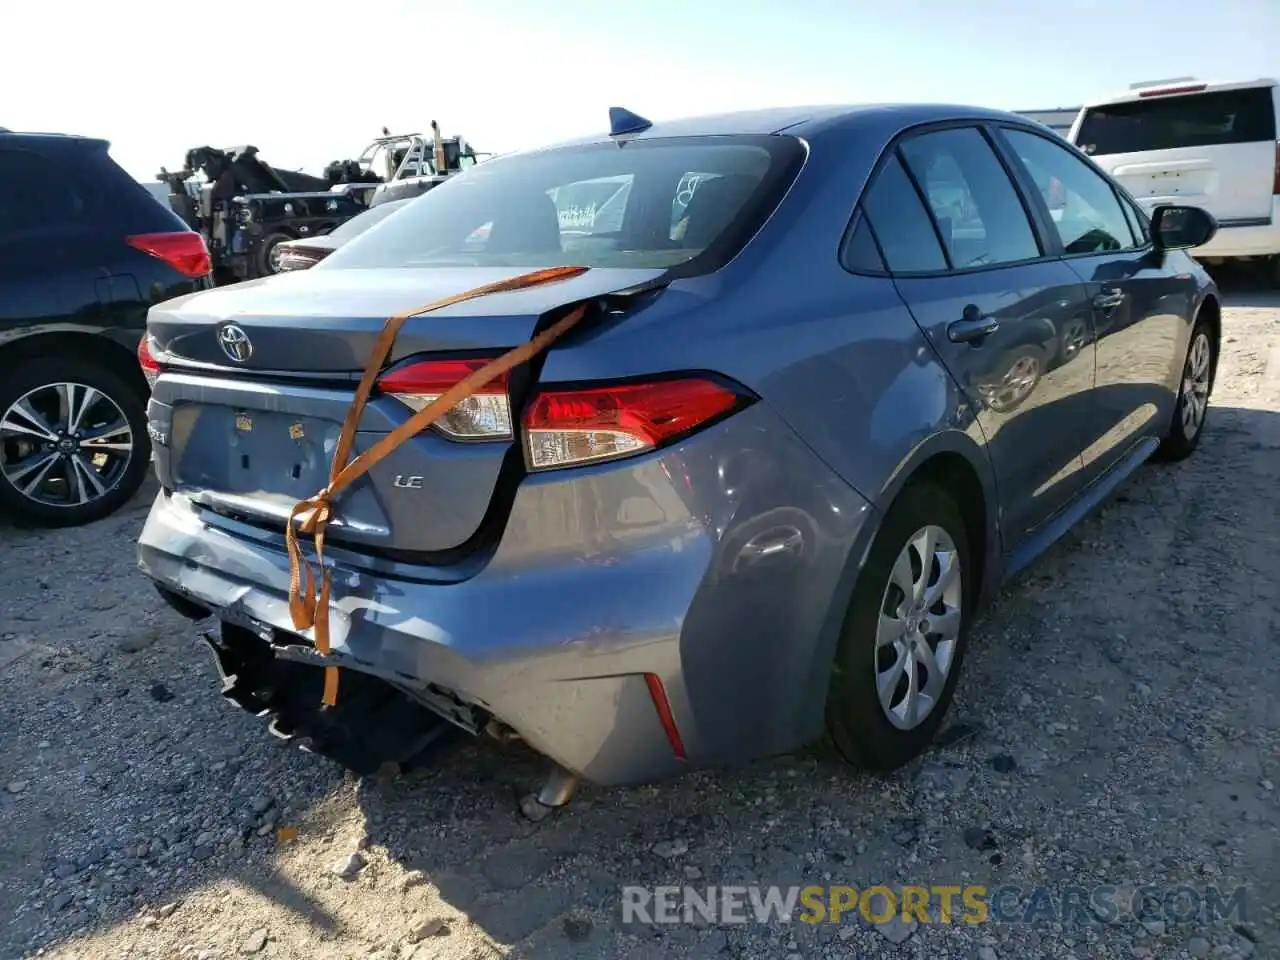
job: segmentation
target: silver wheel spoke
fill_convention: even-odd
[[[24,397],[12,406],[0,423],[0,433],[6,433],[32,436],[47,441],[53,441],[57,439],[56,431],[31,405],[28,399]]]
[[[925,685],[921,692],[930,705],[937,702],[941,695],[946,679],[946,675],[938,664],[934,651],[926,641],[915,645],[914,654],[917,663],[923,666],[926,674]]]
[[[893,697],[902,676],[911,658],[904,650],[899,649],[897,661],[887,670],[879,674],[877,684],[880,702],[886,713],[890,713],[892,709]]]
[[[882,614],[880,618],[877,634],[877,646],[882,647],[894,642],[901,638],[906,631],[907,627],[906,621],[900,618],[892,617]]]
[[[71,471],[75,478],[76,491],[79,502],[83,503],[100,496],[106,492],[106,488],[102,483],[92,465],[81,455],[77,454],[70,457]]]
[[[891,582],[902,590],[905,596],[905,603],[909,606],[913,603],[916,595],[916,585],[913,573],[909,551],[904,550],[897,559],[892,572]]]
[[[80,427],[86,413],[99,397],[98,391],[91,387],[65,383],[61,385],[63,391],[67,414],[67,430],[72,433],[76,432]],[[83,391],[77,404],[77,389]]]
[[[13,485],[20,487],[24,493],[28,493],[40,484],[50,468],[57,460],[58,456],[56,452],[46,452],[41,455],[29,457],[20,464],[10,464],[5,469],[5,475]]]
[[[133,448],[131,428],[126,424],[120,424],[111,426],[89,437],[82,438],[79,444],[81,449],[88,452],[105,451],[130,452]]]
[[[947,609],[945,613],[938,615],[929,615],[930,633],[940,635],[946,640],[954,640],[958,634],[961,626],[962,618],[961,610],[957,607],[952,607]]]
[[[937,581],[924,591],[924,609],[929,610],[935,607],[955,580],[958,574],[958,562],[955,552],[944,553],[938,552],[938,558],[940,565],[940,572]]]

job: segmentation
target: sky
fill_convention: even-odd
[[[842,0],[490,0],[450,2],[418,0],[221,0],[214,4],[169,4],[146,0],[62,4],[40,0],[7,5],[0,30],[0,127],[94,135],[112,141],[112,156],[134,176],[148,182],[162,165],[177,170],[192,146],[254,144],[268,164],[319,174],[328,161],[355,156],[385,125],[395,133],[426,131],[434,118],[447,136],[461,134],[478,150],[507,152],[607,130],[607,107],[620,104],[653,120],[767,106],[898,101],[952,102],[1018,110],[1071,106],[1124,89],[1134,81],[1190,76],[1219,81],[1280,75],[1280,0]]]

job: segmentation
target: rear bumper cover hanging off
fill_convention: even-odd
[[[530,475],[521,481],[494,552],[461,570],[397,564],[332,547],[325,552],[332,574],[331,655],[322,661],[292,625],[289,608],[290,567],[282,535],[205,511],[184,494],[160,492],[139,539],[139,567],[158,585],[233,624],[319,663],[381,678],[457,721],[491,715],[553,761],[599,785],[655,781],[693,767],[730,763],[792,749],[818,733],[842,601],[873,525],[869,505],[819,460],[765,404],[757,404],[681,444],[629,461],[588,469]],[[686,759],[678,757],[652,696],[650,675],[659,679]]]

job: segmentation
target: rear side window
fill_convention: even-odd
[[[857,273],[870,274],[882,273],[886,270],[866,215],[859,217],[853,231],[849,234],[842,252],[842,262],[845,268]]]
[[[674,268],[685,274],[717,269],[740,249],[770,215],[803,162],[804,148],[795,138],[715,136],[606,143],[533,152],[479,164],[423,195],[399,215],[343,246],[313,269],[420,268],[463,266],[526,267],[577,265],[592,267]]]
[[[14,233],[68,224],[81,218],[86,206],[86,197],[76,178],[55,163],[29,151],[0,148],[0,234]]]
[[[896,155],[884,164],[862,200],[863,211],[883,251],[885,264],[891,272],[933,272],[946,270],[948,265],[930,216]]]
[[[1075,140],[1082,150],[1091,155],[1106,155],[1192,147],[1203,147],[1277,140],[1275,106],[1270,86],[1151,98],[1087,108]]]
[[[955,270],[1035,259],[1041,253],[1030,222],[1009,176],[983,135],[975,128],[960,128],[919,135],[904,142],[900,150],[926,198]]]

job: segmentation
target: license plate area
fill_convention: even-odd
[[[311,496],[325,485],[339,425],[330,421],[275,412],[216,405],[184,404],[173,410],[174,484],[183,488],[217,491],[233,495],[274,495],[299,500]]]

